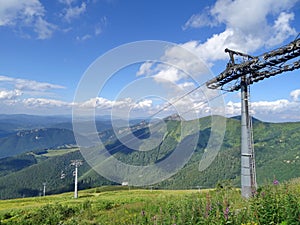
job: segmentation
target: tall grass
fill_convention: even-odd
[[[99,193],[98,191],[93,194],[86,192],[85,196],[73,201],[64,202],[65,198],[64,196],[60,202],[59,197],[45,205],[38,207],[18,209],[11,209],[2,213],[0,217],[0,224],[35,224],[39,225],[44,224],[62,224],[66,225],[89,224],[135,224],[139,225],[148,224],[213,224],[220,225],[224,224],[255,225],[275,224],[286,225],[300,224],[300,179],[296,179],[282,184],[276,183],[259,188],[255,196],[249,199],[243,199],[240,195],[240,191],[229,187],[218,188],[214,190],[198,192],[199,191],[163,191],[127,190]]]

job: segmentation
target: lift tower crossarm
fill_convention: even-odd
[[[224,86],[241,78],[242,76],[247,75],[247,84],[251,84],[287,71],[291,71],[300,68],[300,60],[295,60],[291,62],[291,60],[295,59],[300,56],[300,37],[286,45],[271,51],[267,52],[260,56],[252,56],[239,52],[228,49],[224,49],[226,53],[229,53],[230,59],[225,70],[216,77],[206,82],[207,87],[211,89],[216,89],[220,88],[224,90],[231,91],[236,91],[242,88],[240,84],[241,83],[232,85],[228,89]],[[244,58],[244,62],[237,64],[235,63],[234,56],[239,56]]]

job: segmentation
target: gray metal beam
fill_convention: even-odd
[[[254,154],[254,150],[252,140],[252,126],[251,119],[249,113],[249,96],[247,80],[246,76],[243,76],[241,80],[241,193],[243,197],[247,198],[251,197],[256,189],[256,178],[255,169]]]

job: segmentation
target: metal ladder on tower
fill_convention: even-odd
[[[254,147],[253,128],[253,119],[252,115],[251,110],[250,86],[248,86],[248,95],[247,93],[248,99],[248,105],[249,115],[248,120],[249,128],[248,141],[249,147],[250,153],[249,151],[250,157],[250,162],[251,180],[251,184],[252,190],[254,193],[257,188],[256,174],[255,155]],[[253,192],[252,195],[254,194]]]

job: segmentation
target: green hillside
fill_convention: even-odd
[[[46,181],[47,189],[47,194],[59,193],[72,190],[73,188],[73,175],[74,167],[70,166],[70,161],[74,159],[83,159],[79,151],[74,151],[60,150],[66,153],[57,154],[58,151],[55,151],[56,154],[51,153],[51,151],[46,152],[42,155],[35,155],[29,154],[37,160],[30,165],[16,172],[12,172],[4,176],[0,177],[0,195],[1,199],[35,196],[39,196],[42,191],[42,184]],[[91,187],[91,183],[92,181],[90,177],[84,180],[80,179],[79,184],[80,189]],[[92,184],[95,186],[107,185],[112,183],[97,175],[97,180]],[[85,171],[89,171],[91,168],[85,162],[78,172],[80,177]],[[64,178],[61,177],[62,173],[65,175]],[[50,157],[49,155],[55,155]]]
[[[145,224],[210,224],[223,225],[227,224],[240,225],[277,224],[283,225],[288,224],[300,224],[300,179],[295,179],[285,183],[267,185],[260,188],[253,198],[249,199],[242,198],[239,190],[231,188],[230,186],[208,190],[142,190],[143,189],[134,190],[122,187],[112,187],[106,186],[98,188],[81,191],[79,193],[79,198],[73,199],[73,193],[68,193],[50,196],[9,200],[0,200],[0,224],[11,225],[30,225],[34,224],[45,225],[53,224],[74,225],[102,224],[117,225],[134,224],[138,225]]]
[[[11,156],[30,151],[52,148],[60,146],[65,145],[75,144],[75,139],[72,130],[53,128],[44,128],[42,129],[22,130],[8,136],[0,138],[0,158],[4,157]]]
[[[164,141],[156,148],[150,151],[134,151],[126,147],[111,137],[111,131],[107,132],[110,137],[107,147],[114,156],[121,161],[135,165],[147,165],[161,160],[173,151],[175,146],[180,142],[188,141],[193,135],[199,135],[198,145],[192,157],[182,170],[170,178],[153,186],[154,188],[169,189],[188,189],[200,187],[204,188],[215,187],[216,183],[228,180],[234,185],[239,186],[240,182],[240,122],[238,118],[227,119],[227,127],[224,140],[219,154],[210,166],[202,172],[198,171],[200,161],[210,133],[210,118],[204,118],[199,121],[200,126],[199,132],[192,134],[187,131],[182,139],[177,139],[180,134],[180,121],[167,121],[169,130],[164,137]],[[47,182],[47,189],[48,193],[57,193],[73,189],[73,178],[72,173],[73,169],[70,165],[70,160],[75,159],[83,159],[79,151],[61,151],[56,152],[31,155],[24,155],[14,159],[17,168],[7,166],[12,159],[5,159],[7,169],[0,173],[0,194],[1,198],[11,198],[27,196],[35,196],[40,194],[43,182]],[[258,184],[261,185],[270,182],[275,178],[281,181],[288,180],[292,178],[299,177],[300,171],[300,123],[266,123],[256,120],[254,123],[254,143],[256,155],[257,174]],[[85,162],[79,169],[79,188],[82,189],[112,183],[100,176]],[[135,131],[141,137],[147,137],[149,130],[144,127]],[[64,179],[60,179],[62,171],[66,175]],[[191,121],[189,123],[194,123],[198,121]],[[20,165],[17,160],[21,160]]]

